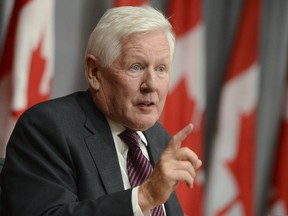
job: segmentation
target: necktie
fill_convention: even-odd
[[[136,132],[128,129],[119,134],[119,136],[123,142],[127,144],[129,148],[128,150],[127,159],[127,166],[128,176],[131,186],[134,187],[138,186],[148,178],[152,172],[153,169],[151,164],[149,160],[144,156],[140,148],[139,143],[141,139],[140,138]],[[152,209],[152,216],[164,216],[164,212],[162,206],[162,205],[159,206]]]

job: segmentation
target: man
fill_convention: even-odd
[[[174,47],[174,37],[171,26],[161,13],[149,7],[120,7],[108,10],[101,19],[90,36],[86,52],[86,74],[89,85],[89,91],[75,93],[71,95],[39,104],[33,107],[21,116],[8,143],[6,159],[1,176],[2,197],[1,197],[2,215],[32,216],[41,215],[73,215],[90,216],[99,215],[103,216],[114,215],[183,215],[174,191],[180,181],[186,182],[192,188],[196,170],[201,166],[201,162],[193,151],[187,148],[181,148],[181,143],[192,130],[190,123],[171,139],[163,127],[157,122],[163,109],[168,89],[170,68]],[[130,145],[121,135],[124,130],[136,134],[137,146],[141,153],[141,160],[149,161],[144,171],[138,167],[133,174],[135,179],[147,172],[148,177],[135,185],[131,177],[131,166],[140,161],[131,161]],[[151,172],[150,163],[155,167]]]

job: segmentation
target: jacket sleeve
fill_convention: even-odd
[[[31,115],[31,112],[24,113],[17,123],[7,147],[7,152],[4,166],[1,175],[1,203],[2,209],[0,215],[6,216],[36,216],[40,215],[59,216],[104,216],[120,215],[126,216],[133,215],[131,200],[131,190],[125,190],[109,194],[104,190],[98,194],[93,191],[96,188],[91,188],[91,193],[86,196],[81,193],[81,188],[90,186],[82,184],[88,176],[89,172],[87,167],[77,168],[77,163],[71,155],[71,149],[69,145],[70,140],[65,135],[62,130],[63,127],[71,127],[71,125],[61,125],[61,115],[57,116],[58,121],[52,120],[49,116],[35,110]],[[82,179],[77,178],[80,175]],[[81,174],[82,171],[85,175]]]

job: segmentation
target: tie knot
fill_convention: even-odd
[[[135,147],[133,148],[138,147],[139,149],[139,141],[140,137],[139,136],[135,131],[128,129],[126,129],[126,130],[122,132],[118,135],[121,139],[124,142],[130,147]]]

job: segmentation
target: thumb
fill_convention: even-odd
[[[193,126],[190,122],[187,126],[182,129],[172,137],[172,138],[168,145],[167,150],[175,150],[179,148],[180,148],[181,144],[192,131],[193,127]]]

